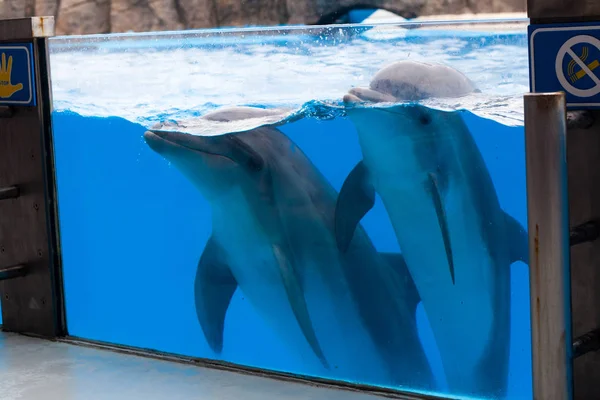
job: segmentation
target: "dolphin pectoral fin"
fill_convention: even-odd
[[[300,282],[296,273],[289,261],[280,247],[274,245],[273,250],[278,263],[282,279],[291,308],[304,336],[315,354],[326,369],[330,368],[318,341],[308,310]]]
[[[435,174],[430,173],[429,176],[430,187],[436,213],[441,231],[452,281],[455,285],[455,271],[448,225],[445,211],[443,206],[442,197],[438,183]]]
[[[221,353],[223,345],[223,335],[226,313],[233,295],[238,285],[227,264],[224,255],[224,250],[212,236],[207,243],[198,264],[195,280],[195,302],[197,317],[208,344],[215,353]]]
[[[506,230],[510,247],[510,257],[511,263],[519,261],[529,264],[529,242],[528,233],[522,225],[510,215],[504,212],[504,215],[506,223]]]
[[[355,166],[346,179],[340,191],[337,201],[335,213],[335,233],[337,245],[342,252],[346,251],[354,235],[356,228],[360,221],[369,210],[373,208],[375,201],[375,190],[369,179],[368,170],[362,161]]]
[[[393,253],[379,252],[380,255],[388,264],[394,272],[394,274],[400,283],[403,291],[403,296],[406,300],[407,304],[414,316],[416,316],[416,310],[421,300],[421,298],[418,292],[415,284],[409,271],[405,260],[401,253]]]

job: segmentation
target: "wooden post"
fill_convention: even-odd
[[[529,244],[531,328],[532,332],[533,384],[534,400],[568,400],[572,399],[571,356],[571,334],[569,256],[569,241],[566,157],[566,109],[564,93],[527,94],[524,100],[527,182]]]
[[[527,10],[528,16],[533,24],[573,22],[592,21],[600,21],[600,2],[593,0],[527,0]]]
[[[600,352],[596,351],[600,345],[600,242],[597,238],[600,227],[600,168],[598,161],[600,154],[600,112],[589,109],[585,103],[598,103],[594,97],[584,98],[582,94],[577,102],[582,103],[568,108],[578,110],[569,112],[567,116],[567,133],[566,137],[569,222],[571,233],[570,267],[571,291],[571,328],[574,340],[572,365],[573,385],[573,398],[578,400],[600,399]],[[571,24],[596,23],[600,22],[600,2],[591,0],[528,0],[528,15],[532,24],[548,27],[552,24]],[[575,26],[579,31],[573,35],[589,35],[598,39],[600,35],[600,28],[584,30]],[[555,67],[553,63],[542,63],[541,68],[546,68],[545,73],[550,77]],[[557,87],[550,90],[562,90],[573,95],[580,96],[567,86],[563,88]]]
[[[0,295],[3,330],[52,337],[64,334],[65,328],[59,251],[51,121],[52,104],[47,39],[54,34],[54,17],[34,17],[5,20],[0,20],[0,260]]]

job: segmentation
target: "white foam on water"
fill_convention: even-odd
[[[204,32],[178,33],[176,39],[166,34],[105,36],[101,40],[83,37],[75,39],[55,38],[50,41],[52,84],[55,110],[70,110],[86,116],[117,116],[147,126],[170,119],[187,122],[189,132],[223,132],[223,124],[191,120],[220,107],[244,105],[267,107],[284,107],[299,110],[308,102],[315,101],[337,104],[351,87],[367,86],[374,74],[384,66],[400,60],[410,60],[444,63],[461,71],[475,83],[482,93],[451,101],[429,101],[432,107],[469,110],[478,115],[509,125],[523,125],[522,95],[529,91],[528,62],[525,24],[522,33],[493,33],[428,29],[407,29],[392,25],[379,25],[372,28],[329,27],[316,30],[252,32],[244,29],[237,34],[238,39],[215,34],[213,41]],[[255,121],[243,121],[253,126],[277,122],[270,117]],[[228,128],[241,130],[247,125]]]

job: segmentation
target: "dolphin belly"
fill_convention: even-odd
[[[331,377],[361,381],[388,381],[382,362],[370,337],[363,324],[343,277],[342,265],[331,234],[323,228],[316,227],[311,231],[313,245],[307,248],[297,245],[292,248],[301,255],[285,255],[296,257],[296,263],[302,263],[301,285],[313,328],[319,344],[330,367],[326,374]],[[230,268],[244,296],[267,323],[291,348],[304,354],[313,353],[304,336],[291,306],[281,278],[278,261],[273,252],[273,238],[268,237],[263,230],[258,228],[258,222],[241,196],[232,194],[230,199],[221,202],[214,210],[215,237],[226,244]],[[302,230],[303,226],[297,225],[296,229]]]
[[[306,276],[304,290],[307,303],[314,326],[327,358],[331,364],[331,377],[360,382],[373,382],[388,383],[391,378],[376,347],[370,334],[366,328],[356,304],[350,293],[350,289],[344,278],[344,274],[339,263],[321,264],[316,260],[308,266],[310,271]],[[372,312],[381,312],[379,309]],[[324,274],[324,269],[329,269]]]
[[[359,307],[364,300],[354,295],[347,279],[361,279],[353,274],[348,278],[348,270],[368,274],[370,269],[380,267],[379,254],[364,241],[352,248],[361,255],[361,259],[341,257],[336,245],[330,227],[320,216],[319,209],[306,200],[302,214],[285,205],[294,204],[300,197],[292,199],[280,198],[282,214],[281,219],[285,221],[285,234],[291,245],[294,268],[298,270],[304,297],[316,335],[330,366],[327,376],[345,380],[386,383],[390,381],[389,371],[385,367],[384,362],[362,317]]]
[[[241,195],[232,194],[228,200],[221,198],[220,204],[213,207],[213,233],[226,248],[229,266],[244,296],[262,318],[282,339],[291,348],[303,355],[314,354],[303,335],[286,293],[271,239],[265,235],[248,206]],[[317,356],[312,356],[318,362]]]
[[[431,195],[419,185],[410,186],[405,184],[401,188],[384,179],[379,181],[377,190],[380,194],[391,221],[400,247],[419,292],[442,358],[448,380],[451,385],[469,386],[474,373],[488,348],[493,327],[494,314],[507,311],[494,309],[495,283],[494,273],[497,268],[480,233],[477,221],[480,216],[473,215],[474,206],[463,196],[465,191],[456,184],[450,186],[444,202],[453,257],[456,268],[456,279],[453,283],[448,272],[447,252]]]

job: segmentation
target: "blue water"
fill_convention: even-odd
[[[503,210],[526,228],[525,159],[520,94],[526,90],[526,53],[524,35],[489,35],[489,47],[471,45],[485,36],[478,31],[465,40],[450,32],[410,42],[401,37],[377,39],[356,38],[334,46],[303,42],[304,50],[291,50],[284,46],[248,44],[207,49],[198,44],[186,50],[156,43],[157,50],[123,45],[117,52],[114,41],[107,49],[65,51],[66,39],[51,42],[52,56],[53,89],[56,109],[53,114],[60,225],[68,330],[73,336],[189,356],[222,360],[247,366],[423,392],[457,395],[449,388],[431,327],[421,304],[417,310],[418,334],[435,377],[434,387],[397,387],[365,361],[326,370],[306,345],[291,346],[259,314],[240,289],[235,292],[226,315],[222,353],[216,354],[208,345],[195,313],[194,281],[199,259],[211,234],[213,211],[203,193],[175,166],[148,147],[142,135],[156,121],[194,119],[207,112],[227,105],[292,106],[296,113],[290,122],[277,127],[305,153],[337,192],[352,169],[362,157],[355,125],[339,108],[319,101],[337,99],[352,86],[363,85],[386,61],[404,59],[412,50],[446,63],[460,66],[482,89],[483,94],[457,106],[484,159]],[[517,261],[511,267],[511,331],[506,399],[532,399],[531,380],[528,275],[527,266]],[[361,222],[377,251],[400,253],[392,225],[380,197]],[[467,66],[475,63],[488,69]],[[400,51],[389,55],[390,47]],[[315,68],[326,68],[318,75]]]

